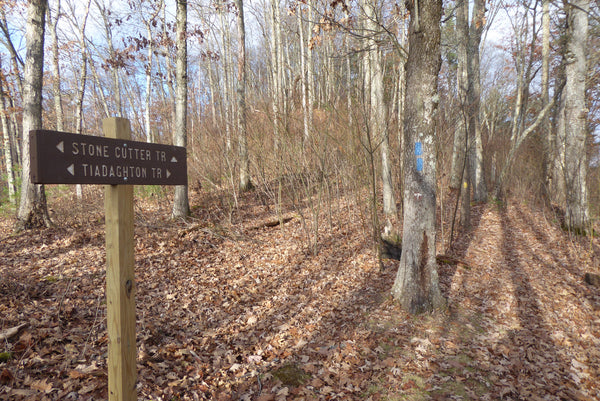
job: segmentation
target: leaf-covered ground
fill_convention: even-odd
[[[321,218],[317,255],[310,251],[301,215],[288,213],[291,219],[281,226],[268,224],[275,216],[251,193],[240,200],[240,207],[229,215],[221,198],[194,195],[194,217],[188,222],[169,221],[169,202],[162,197],[136,197],[136,280],[137,288],[138,400],[450,400],[600,400],[600,289],[583,283],[584,272],[600,272],[600,242],[567,235],[550,211],[518,204],[502,208],[491,204],[474,207],[473,231],[461,234],[449,254],[465,263],[439,265],[443,290],[448,299],[447,310],[430,315],[409,316],[388,297],[398,263],[386,260],[382,270],[370,243],[364,221],[352,201],[337,201]],[[0,343],[0,399],[64,400],[107,400],[104,220],[100,193],[93,192],[82,202],[63,199],[50,206],[57,227],[11,235],[13,221],[5,216],[0,224],[0,333],[22,324],[27,325]]]

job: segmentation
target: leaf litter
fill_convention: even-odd
[[[501,208],[491,204],[474,206],[473,230],[461,234],[448,253],[469,264],[440,264],[440,282],[449,307],[431,315],[409,316],[389,296],[398,263],[385,259],[382,270],[359,215],[349,201],[320,225],[318,254],[312,253],[300,220],[291,211],[283,225],[264,224],[273,218],[252,193],[243,196],[244,206],[228,217],[208,195],[195,194],[193,218],[187,222],[169,220],[168,200],[137,197],[135,234],[138,398],[146,400],[373,400],[394,399],[419,400],[592,400],[600,398],[600,290],[582,282],[585,271],[599,272],[600,242],[565,234],[549,211],[519,204]],[[86,203],[52,204],[56,227],[11,235],[11,218],[0,222],[0,294],[1,332],[20,326],[18,333],[4,339],[0,351],[11,355],[0,364],[0,398],[12,400],[107,400],[107,352],[104,231],[101,197],[94,193]]]

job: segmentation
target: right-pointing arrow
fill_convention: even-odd
[[[72,163],[68,168],[67,166],[67,170],[71,175],[75,176],[74,171],[74,166]]]
[[[170,171],[167,169],[166,172],[166,176],[168,179],[171,175]]]

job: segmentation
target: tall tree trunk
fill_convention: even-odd
[[[550,0],[543,0],[542,7],[543,7],[542,18],[542,64],[541,87],[542,105],[545,106],[549,101],[549,76],[550,66],[549,62],[550,56]],[[546,195],[549,198],[552,191],[551,185],[552,179],[551,167],[553,150],[554,134],[549,120],[547,117],[542,123],[542,139],[544,142],[543,165],[544,180]]]
[[[454,166],[451,178],[451,188],[460,188],[461,194],[461,207],[460,224],[463,229],[468,229],[470,226],[470,215],[471,191],[472,187],[471,172],[469,160],[472,152],[472,141],[469,135],[469,129],[471,121],[470,117],[469,100],[469,48],[468,1],[464,0],[458,0],[456,10],[456,23],[458,50],[457,93],[460,110],[459,117],[455,134],[454,149],[459,155],[453,155],[453,161],[460,163]],[[458,187],[456,186],[454,180],[458,180]]]
[[[587,41],[589,0],[575,0],[565,4],[567,11],[567,50],[563,57],[565,65],[566,81],[562,94],[563,98],[559,118],[564,120],[563,127],[567,127],[565,135],[565,150],[564,171],[566,195],[565,222],[568,228],[580,232],[585,232],[589,223],[589,213],[587,183],[587,155],[586,151],[587,121],[588,110],[586,106],[586,49]]]
[[[150,16],[146,21],[145,16],[143,16],[145,25],[148,44],[147,51],[147,61],[145,73],[146,79],[144,109],[144,130],[146,134],[146,141],[149,143],[154,142],[151,123],[151,113],[152,87],[152,74],[154,50],[154,39],[152,29],[153,24],[155,24],[158,15],[164,6],[164,1],[160,0],[155,6],[154,12],[150,14]]]
[[[308,97],[308,121],[309,129],[311,133],[314,131],[314,114],[313,110],[315,103],[315,86],[314,63],[314,43],[312,39],[314,27],[313,12],[313,8],[315,5],[315,0],[307,0],[308,12],[308,22],[307,27],[308,35],[307,39],[309,43],[308,47],[306,65],[307,99]]]
[[[222,52],[224,56],[222,61],[223,65],[224,89],[223,94],[226,140],[226,149],[228,156],[232,149],[232,137],[231,128],[234,117],[233,98],[234,98],[232,70],[233,59],[231,49],[231,38],[229,26],[225,18],[227,12],[226,3],[223,3],[219,9],[221,26],[223,35],[223,48]]]
[[[152,79],[153,54],[154,50],[152,34],[151,23],[147,22],[146,26],[148,43],[147,58],[148,58],[145,72],[146,76],[145,101],[144,114],[144,125],[146,136],[146,141],[149,143],[154,142],[151,124],[151,114],[150,109],[151,105]]]
[[[21,197],[15,230],[19,230],[42,226],[50,226],[51,222],[48,213],[44,188],[42,185],[34,185],[30,179],[31,163],[30,165],[29,130],[42,129],[42,96],[45,22],[46,9],[48,5],[47,0],[30,0],[27,11],[26,48],[23,101],[23,149],[22,153],[23,159]]]
[[[369,32],[368,47],[370,70],[371,93],[370,98],[370,119],[371,133],[377,140],[381,153],[381,157],[383,196],[383,208],[387,221],[388,230],[393,231],[393,222],[395,222],[397,210],[394,196],[390,161],[389,156],[389,133],[387,121],[388,113],[384,98],[384,70],[382,52],[379,44],[380,18],[378,11],[381,7],[377,0],[369,0],[365,5],[367,31]]]
[[[269,14],[271,22],[271,59],[272,81],[272,103],[273,117],[274,143],[276,151],[278,150],[280,144],[281,128],[281,84],[279,71],[282,67],[279,63],[279,53],[281,50],[278,45],[277,36],[276,32],[279,30],[279,4],[278,0],[270,0],[271,9]]]
[[[487,200],[487,191],[484,172],[483,147],[482,138],[480,112],[481,85],[480,82],[480,54],[479,50],[482,34],[485,24],[485,0],[474,0],[473,5],[471,22],[470,22],[467,54],[468,84],[469,122],[469,132],[471,148],[470,151],[470,168],[471,182],[473,190],[473,200],[477,202],[482,202]]]
[[[187,141],[187,81],[187,0],[177,0],[176,19],[176,45],[177,49],[176,54],[176,100],[174,145],[186,147]],[[172,218],[184,218],[189,215],[190,211],[187,185],[179,185],[175,187],[175,193],[172,214]]]
[[[439,285],[436,257],[436,170],[435,127],[439,96],[437,91],[438,77],[441,65],[440,40],[441,36],[440,23],[442,7],[442,0],[418,0],[406,2],[411,16],[409,30],[409,53],[406,66],[407,82],[405,106],[405,147],[403,151],[404,163],[404,216],[402,254],[395,282],[392,288],[392,296],[399,301],[403,307],[412,313],[427,311],[440,307],[444,304]]]
[[[469,175],[465,174],[466,158],[469,152],[468,139],[468,122],[467,89],[468,91],[467,47],[469,34],[468,29],[468,2],[465,0],[457,0],[455,9],[456,19],[457,59],[457,72],[456,81],[458,102],[460,109],[457,117],[453,145],[450,182],[449,186],[453,189],[458,189],[462,191],[462,202],[470,202],[470,192]],[[464,183],[466,183],[469,194],[465,194],[465,187]],[[461,216],[461,219],[468,216]]]
[[[57,32],[57,25],[61,15],[61,0],[56,0],[56,15],[54,19],[52,19],[51,14],[50,7],[48,7],[48,20],[51,39],[53,83],[52,87],[55,115],[56,113],[56,129],[59,131],[64,131],[62,99],[62,93],[60,84],[61,80],[59,57],[59,50]]]
[[[302,6],[299,2],[297,10],[297,20],[300,44],[300,73],[301,97],[303,116],[303,145],[306,146],[310,137],[310,129],[308,121],[308,108],[307,89],[306,50],[307,46],[305,42],[305,37],[307,36],[305,33],[303,11]]]
[[[237,116],[238,146],[240,161],[240,190],[246,191],[252,188],[250,177],[249,168],[249,158],[247,144],[246,119],[246,65],[245,34],[245,28],[243,4],[243,0],[236,0],[236,6],[238,9],[237,19],[238,37],[238,69],[237,92]]]
[[[3,136],[3,144],[5,165],[6,172],[9,201],[12,205],[16,205],[16,193],[14,169],[13,168],[14,162],[12,157],[13,153],[12,149],[13,145],[11,138],[10,126],[6,112],[5,100],[4,83],[7,81],[0,63],[0,119]]]

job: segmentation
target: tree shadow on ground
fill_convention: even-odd
[[[521,227],[516,227],[504,208],[501,212],[503,264],[509,272],[513,287],[506,291],[512,291],[517,320],[513,326],[499,342],[497,348],[504,358],[504,367],[509,375],[508,388],[511,396],[521,400],[529,400],[538,397],[542,399],[560,399],[573,397],[572,391],[579,387],[570,374],[571,361],[566,360],[562,351],[551,336],[555,329],[546,319],[537,289],[532,285],[532,271],[528,265],[531,261],[524,256],[537,251],[523,248],[527,241]]]

